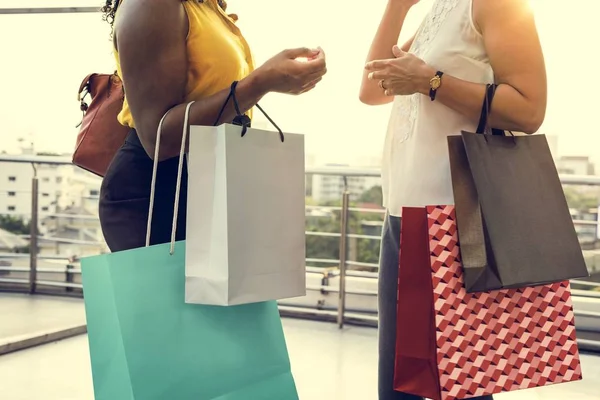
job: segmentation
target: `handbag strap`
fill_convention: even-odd
[[[489,125],[489,118],[491,111],[491,107],[495,94],[498,85],[494,84],[486,84],[486,91],[483,103],[479,121],[476,133],[480,134],[484,134],[488,131]],[[504,136],[504,131],[499,129],[491,128],[492,135]]]
[[[174,251],[176,236],[177,224],[179,209],[179,203],[181,192],[182,177],[186,143],[189,129],[189,117],[190,109],[194,102],[188,103],[185,110],[182,137],[181,149],[180,149],[178,169],[176,185],[175,199],[173,216],[170,247],[170,254],[173,255]],[[151,184],[150,202],[147,227],[146,242],[146,247],[150,247],[151,231],[155,197],[156,193],[156,185],[161,134],[164,121],[170,110],[162,117],[159,123],[157,131],[153,169]]]

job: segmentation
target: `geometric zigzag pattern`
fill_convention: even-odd
[[[437,335],[437,356],[442,400],[462,399],[579,380],[582,376],[575,331],[574,317],[569,281],[544,286],[495,291],[488,293],[468,294],[464,287],[454,210],[453,206],[427,207]]]

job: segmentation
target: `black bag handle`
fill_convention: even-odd
[[[486,84],[486,92],[482,107],[480,118],[477,129],[476,133],[481,134],[485,134],[489,127],[488,122],[491,111],[491,106],[495,95],[496,89],[499,86],[495,84]],[[492,128],[492,135],[503,136],[506,134],[503,130]]]
[[[231,84],[230,92],[217,117],[213,125],[213,126],[217,126],[230,100],[233,99],[235,110],[237,115],[232,122],[235,125],[242,126],[242,131],[241,136],[244,137],[247,132],[247,130],[251,125],[251,119],[245,114],[241,113],[238,101],[236,95],[236,89],[239,82],[235,81]],[[278,126],[268,115],[262,108],[260,105],[256,104],[256,106],[272,125],[275,127],[279,134],[281,142],[284,142],[284,135],[282,131]]]

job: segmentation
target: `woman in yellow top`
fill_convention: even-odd
[[[163,122],[151,244],[168,243],[171,229],[178,160],[186,104],[195,101],[190,111],[190,124],[212,126],[229,94],[231,83],[238,81],[236,95],[242,112],[247,112],[265,95],[270,92],[301,94],[314,88],[327,70],[323,51],[304,48],[283,51],[255,70],[249,47],[235,23],[236,17],[225,14],[226,5],[223,0],[107,0],[103,9],[106,19],[113,25],[113,38],[118,71],[124,83],[126,99],[119,121],[131,129],[125,143],[113,160],[103,180],[100,203],[100,218],[104,235],[111,251],[120,251],[144,246],[157,128],[160,120],[167,111],[171,110]],[[178,240],[184,239],[185,231],[187,187],[187,171],[184,172],[178,227]],[[233,105],[229,104],[218,123],[231,122],[236,115]],[[297,58],[308,58],[306,63]]]

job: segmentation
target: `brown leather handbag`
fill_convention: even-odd
[[[116,73],[110,75],[93,73],[87,76],[83,81],[79,89],[78,98],[83,116],[72,161],[77,166],[103,177],[116,153],[123,144],[129,129],[118,122],[117,117],[122,109],[124,100],[124,90],[122,82]],[[89,105],[85,100],[89,94],[91,98]]]

